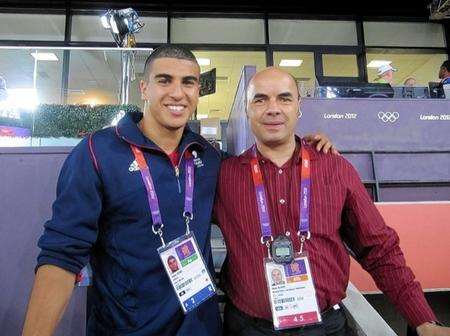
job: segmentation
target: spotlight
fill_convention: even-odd
[[[134,9],[130,8],[115,10],[108,10],[101,18],[101,22],[104,28],[110,31],[115,41],[119,47],[133,47],[135,43],[134,40],[134,34],[140,31],[144,24],[145,23],[140,22],[139,17],[137,13]]]

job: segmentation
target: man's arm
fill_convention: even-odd
[[[346,160],[344,164],[342,180],[347,182],[347,193],[345,205],[342,216],[343,225],[341,231],[344,241],[354,254],[357,260],[365,270],[369,272],[377,285],[408,321],[410,325],[415,328],[436,320],[435,316],[425,298],[421,287],[410,268],[406,264],[403,253],[399,245],[399,237],[393,229],[387,226],[366,191],[356,171]]]
[[[98,172],[93,163],[87,139],[76,146],[66,160],[61,170],[57,186],[57,196],[52,208],[53,209],[52,218],[44,224],[44,232],[38,242],[41,251],[37,259],[37,271],[23,331],[23,335],[51,335],[59,322],[73,290],[75,281],[75,277],[88,262],[91,248],[97,239],[98,229],[98,221],[102,208],[102,184]]]
[[[28,307],[22,336],[53,335],[57,325],[61,318],[71,296],[74,287],[75,279],[75,274],[53,265],[45,265],[38,268],[35,279]]]

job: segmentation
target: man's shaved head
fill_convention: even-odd
[[[300,101],[298,87],[296,82],[292,75],[281,69],[274,67],[270,67],[256,73],[250,81],[247,91],[247,114],[252,131],[255,136],[258,143],[263,143],[268,146],[280,144],[290,141],[294,141],[294,130],[300,114],[299,105]]]
[[[247,93],[248,94],[250,90],[249,90],[255,79],[256,79],[257,81],[258,77],[266,76],[270,76],[273,74],[281,74],[286,76],[290,78],[295,86],[296,87],[296,91],[298,94],[298,99],[299,97],[299,91],[298,84],[294,76],[292,75],[288,72],[280,68],[271,66],[273,67],[268,67],[258,72],[250,79],[248,88]]]

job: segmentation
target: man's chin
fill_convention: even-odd
[[[285,139],[285,136],[279,135],[267,135],[257,139],[261,142],[268,146],[276,146],[283,143]]]
[[[187,121],[185,122],[176,122],[168,123],[164,126],[168,129],[172,131],[176,131],[180,129],[182,129],[187,125]]]

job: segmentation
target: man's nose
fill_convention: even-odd
[[[278,103],[275,99],[271,99],[270,101],[269,99],[269,103],[267,107],[266,113],[270,114],[271,115],[277,115],[281,113],[281,110]]]
[[[172,89],[170,93],[170,96],[174,99],[179,100],[183,98],[184,94],[183,88],[181,83],[174,83]]]

